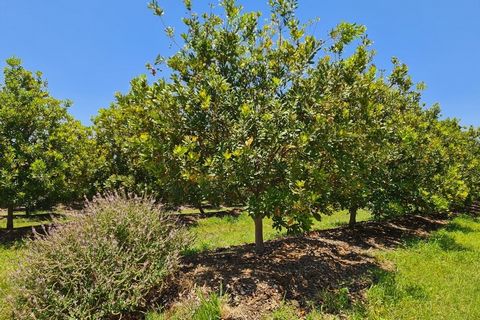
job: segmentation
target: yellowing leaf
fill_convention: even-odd
[[[298,188],[303,188],[305,185],[305,181],[303,180],[297,180],[296,183],[295,183]]]
[[[182,156],[188,151],[188,147],[181,145],[177,145],[174,149],[174,154],[178,156]]]
[[[276,77],[275,76],[272,80],[275,86],[279,86],[281,83],[281,79],[280,79]]]
[[[149,134],[144,132],[145,133],[141,133],[140,138],[140,139],[142,142],[146,142],[149,138]]]
[[[253,140],[253,137],[251,137],[245,142],[245,146],[248,147],[250,147],[253,142],[254,138]]]
[[[247,104],[243,104],[241,107],[241,114],[244,116],[246,116],[250,114],[251,113],[251,109],[249,105]]]

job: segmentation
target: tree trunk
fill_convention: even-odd
[[[200,213],[203,215],[205,214],[205,212],[202,205],[201,204],[197,204],[199,205],[197,206]]]
[[[32,212],[32,211],[31,207],[27,206],[25,208],[26,216],[30,216]]]
[[[356,222],[357,208],[355,207],[351,207],[349,210],[350,217],[349,222],[349,227],[352,228],[355,226]]]
[[[264,251],[263,230],[263,218],[261,217],[256,217],[254,218],[255,226],[255,249],[257,253],[258,254],[262,254]]]
[[[13,206],[9,206],[7,210],[7,224],[6,228],[9,230],[13,230],[14,226],[14,210]]]

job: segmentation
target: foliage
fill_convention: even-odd
[[[295,17],[296,1],[271,1],[271,15],[265,24],[261,22],[261,13],[244,11],[235,1],[222,1],[223,15],[214,13],[199,15],[186,6],[189,15],[184,21],[188,30],[182,37],[185,45],[174,55],[165,60],[172,71],[168,88],[174,98],[170,107],[158,106],[159,112],[167,112],[173,120],[169,125],[181,141],[172,150],[180,166],[181,174],[178,178],[188,183],[209,202],[232,201],[246,204],[248,213],[257,221],[257,248],[262,250],[261,222],[264,217],[272,218],[276,227],[295,232],[311,228],[312,215],[319,219],[321,212],[329,212],[331,208],[329,202],[330,186],[324,172],[324,154],[313,147],[316,129],[323,120],[319,105],[306,103],[304,99],[310,77],[315,71],[321,48],[340,57],[345,47],[364,33],[364,27],[343,23],[331,33],[333,45],[326,48],[324,42],[306,33],[307,25],[302,25]],[[157,14],[164,14],[153,1],[152,6]],[[328,60],[322,59],[319,65]]]
[[[193,204],[200,208],[203,203],[233,205],[245,205],[249,214],[255,220],[257,249],[262,248],[262,220],[272,218],[275,228],[295,232],[310,229],[315,220],[336,210],[349,210],[353,226],[359,208],[371,210],[377,217],[446,210],[461,206],[479,196],[480,167],[478,130],[462,128],[456,120],[441,120],[439,106],[425,107],[421,98],[423,83],[415,84],[409,74],[407,66],[394,57],[391,72],[378,71],[374,63],[374,54],[364,26],[343,22],[333,29],[324,40],[308,34],[308,24],[302,24],[295,16],[298,3],[294,0],[270,0],[270,16],[263,18],[260,12],[246,12],[235,0],[225,0],[205,14],[194,13],[191,1],[184,1],[187,16],[183,19],[187,31],[181,35],[181,47],[172,28],[167,28],[167,34],[178,47],[178,52],[169,57],[158,56],[155,66],[147,65],[155,76],[165,63],[169,70],[168,79],[162,78],[149,85],[145,76],[133,79],[129,93],[117,96],[116,102],[108,109],[103,109],[95,120],[97,140],[109,162],[104,166],[100,184],[105,188],[126,187],[137,192],[151,192],[169,204]],[[153,0],[149,6],[160,18],[166,12]]]
[[[123,314],[139,312],[146,307],[148,295],[161,290],[165,280],[176,268],[180,251],[185,249],[189,242],[189,238],[183,230],[150,199],[122,195],[110,194],[104,197],[95,197],[92,202],[87,203],[84,215],[54,231],[51,235],[37,239],[28,243],[19,268],[13,276],[15,285],[13,298],[15,319],[68,319],[72,318],[85,319],[113,318]]]
[[[116,94],[116,102],[107,109],[101,109],[94,119],[94,127],[98,145],[105,158],[110,160],[102,164],[100,180],[100,189],[111,189],[122,188],[139,193],[149,192],[165,199],[166,191],[168,182],[175,183],[169,178],[173,175],[167,173],[174,170],[173,163],[168,163],[169,149],[169,139],[162,133],[164,120],[160,117],[163,116],[152,105],[152,100],[162,99],[160,94],[155,94],[154,90],[147,83],[146,77],[140,77],[131,81],[131,91],[125,95]]]
[[[9,58],[4,73],[4,83],[0,87],[0,207],[14,207],[18,206],[35,207],[49,206],[58,202],[75,200],[82,196],[89,191],[89,177],[93,175],[95,146],[90,137],[91,132],[78,121],[73,119],[66,111],[71,102],[57,100],[49,95],[46,81],[42,80],[40,71],[34,74],[21,66],[21,60],[14,58]]]

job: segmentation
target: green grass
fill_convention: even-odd
[[[49,219],[43,218],[38,219],[34,217],[30,218],[15,218],[14,221],[14,228],[18,228],[32,226],[37,226],[45,224],[49,224],[53,222]],[[2,229],[6,228],[6,219],[1,219],[0,222],[0,229]]]
[[[344,226],[348,224],[349,217],[347,209],[343,211],[338,211],[330,215],[326,215],[322,217],[321,221],[315,221],[313,226],[313,230],[322,230],[329,229],[341,226]],[[360,222],[370,220],[372,217],[370,211],[360,209],[357,213],[357,222]]]
[[[8,305],[4,302],[11,289],[11,284],[8,280],[8,274],[14,269],[15,265],[19,260],[22,254],[22,249],[23,243],[20,241],[8,244],[0,244],[0,320],[9,319],[8,314]],[[44,216],[37,216],[33,213],[27,217],[24,212],[15,212],[14,228],[26,227],[52,223],[52,220]],[[6,228],[6,218],[0,220],[0,229]],[[6,216],[6,212],[0,212],[0,216]],[[22,216],[20,218],[16,215]],[[37,213],[43,213],[42,211]]]
[[[8,311],[8,307],[5,300],[11,289],[11,285],[8,280],[8,274],[14,269],[15,265],[18,261],[22,254],[22,245],[21,241],[16,243],[6,245],[2,243],[0,246],[0,320],[7,319]]]
[[[228,207],[223,206],[219,207],[208,207],[203,209],[206,214],[210,213],[214,213],[222,211],[230,211],[236,209],[240,209],[237,207]],[[184,207],[177,211],[172,211],[173,213],[182,214],[200,214],[200,210],[198,208],[190,207]]]
[[[18,228],[32,226],[38,226],[44,224],[48,224],[52,223],[52,219],[44,215],[50,213],[50,211],[38,211],[31,214],[27,216],[25,211],[16,211],[14,221],[14,228]],[[2,211],[0,214],[1,219],[0,220],[0,229],[6,228],[7,219],[6,218],[6,212]]]
[[[352,305],[346,301],[344,293],[321,299],[328,303],[305,317],[310,320],[323,319],[337,319],[331,312],[353,319],[480,319],[480,225],[480,220],[464,216],[456,218],[445,228],[432,234],[427,241],[412,241],[397,249],[376,252],[376,260],[392,267],[391,271],[372,270],[375,282],[366,294],[366,302]],[[212,218],[201,221],[198,227],[194,228],[199,236],[196,246],[203,249],[254,241],[251,219],[243,213],[238,219],[228,218]],[[345,224],[348,218],[345,212],[339,212],[315,224],[315,229],[323,229]],[[294,308],[287,303],[265,319],[293,319]],[[268,240],[279,235],[271,226],[271,221],[265,221],[265,235]],[[359,216],[359,220],[369,219],[369,212],[362,212]],[[188,317],[194,320],[198,318]]]
[[[357,317],[375,319],[446,319],[455,320],[480,319],[480,221],[467,217],[460,217],[455,219],[444,229],[434,233],[428,241],[423,241],[410,244],[404,248],[385,252],[379,252],[377,256],[379,260],[393,264],[396,269],[392,272],[381,272],[377,274],[378,281],[367,293],[367,303],[363,312]]]
[[[328,310],[339,312],[353,319],[480,319],[480,224],[480,220],[464,216],[456,218],[445,228],[432,234],[428,241],[412,241],[401,248],[375,252],[378,261],[391,266],[390,271],[374,271],[375,284],[367,291],[365,303],[342,310],[342,304],[332,300],[332,308],[314,311],[306,319],[324,319]],[[203,219],[191,230],[197,234],[195,249],[202,250],[253,242],[253,223],[246,213],[237,218],[228,217]],[[0,246],[0,319],[5,319],[5,312],[3,300],[10,290],[6,275],[12,269],[22,252],[21,245]],[[188,320],[202,319],[209,314],[218,314],[219,306],[215,296],[202,299],[200,303],[185,311],[189,314]],[[347,223],[348,219],[346,212],[337,212],[331,216],[327,216],[320,222],[315,222],[314,229],[326,229]],[[271,221],[267,219],[264,224],[265,238],[270,239],[283,234],[272,229]],[[271,315],[271,319],[281,319],[292,316],[286,306]],[[358,221],[371,218],[367,211],[360,211]],[[164,319],[162,314],[150,313],[147,319]]]
[[[254,226],[253,221],[246,213],[242,213],[239,217],[213,217],[199,220],[198,225],[191,228],[192,232],[197,237],[193,248],[194,251],[199,251],[221,247],[225,247],[254,242]],[[349,217],[346,211],[339,211],[330,216],[323,216],[321,221],[315,221],[312,230],[318,230],[327,229],[347,224]],[[278,231],[273,228],[271,219],[264,219],[264,240],[270,240],[280,236],[285,235],[285,231]],[[359,210],[357,217],[358,221],[364,221],[370,219],[371,216],[369,212],[364,210]]]
[[[198,225],[191,229],[196,236],[196,241],[194,245],[194,250],[197,251],[254,242],[254,227],[252,219],[244,212],[237,218],[228,216],[223,218],[213,217],[200,220]],[[9,285],[6,276],[13,267],[21,254],[21,246],[17,245],[3,246],[0,249],[0,306],[4,306],[3,301],[9,290]],[[324,229],[334,227],[348,222],[348,216],[346,212],[338,212],[330,216],[323,217],[322,221],[316,221],[314,225],[314,229]],[[14,227],[34,226],[52,222],[48,219],[39,219],[33,215],[29,217],[16,217],[14,221]],[[265,239],[268,240],[284,234],[273,229],[271,220],[265,219],[264,228]],[[359,221],[370,219],[370,214],[365,211],[359,211],[358,217]],[[181,213],[198,213],[197,209],[184,209]],[[0,222],[0,228],[5,228],[6,220],[2,219]],[[0,307],[0,319],[7,312]],[[207,212],[218,211],[218,209],[208,209]],[[201,304],[208,306],[208,300]]]
[[[189,319],[198,320],[219,320],[225,318],[223,309],[226,304],[228,297],[222,294],[212,293],[208,295],[198,291],[195,298],[184,301],[180,304],[177,304],[174,308],[166,313],[151,312],[146,315],[146,320],[185,320]]]

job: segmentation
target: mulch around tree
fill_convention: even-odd
[[[265,314],[277,308],[285,300],[298,307],[300,313],[307,312],[313,304],[322,304],[320,293],[325,290],[334,292],[338,288],[349,287],[349,298],[353,301],[361,300],[365,291],[372,283],[372,271],[389,269],[377,262],[372,255],[374,250],[394,248],[400,246],[409,238],[424,238],[431,232],[446,225],[448,216],[411,216],[388,221],[359,223],[354,230],[346,227],[311,232],[301,236],[283,238],[266,242],[264,254],[260,256],[254,253],[254,245],[245,245],[219,249],[184,257],[179,271],[175,276],[171,286],[163,294],[160,302],[167,306],[192,296],[196,290],[224,292],[230,297],[229,303],[235,311],[231,319],[259,319]]]

